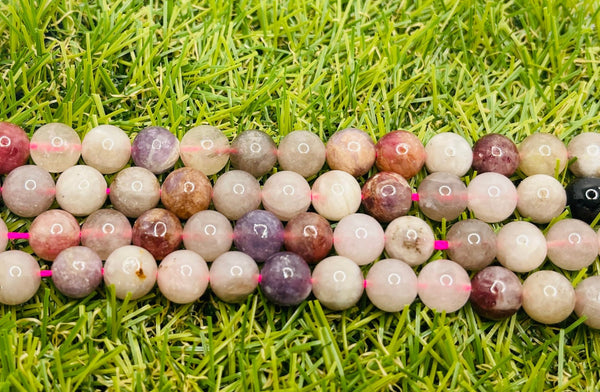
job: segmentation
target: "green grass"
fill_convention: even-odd
[[[414,132],[425,142],[437,132],[453,131],[473,142],[490,131],[505,134],[517,142],[533,132],[552,132],[565,141],[581,132],[597,131],[600,124],[600,3],[596,0],[579,1],[521,0],[485,3],[477,1],[330,1],[324,0],[203,2],[100,0],[91,5],[79,0],[10,0],[0,3],[0,119],[15,122],[31,133],[42,124],[54,121],[68,123],[83,135],[97,124],[114,123],[132,135],[149,124],[163,125],[180,136],[195,124],[207,123],[220,127],[230,138],[240,131],[257,127],[277,139],[295,129],[309,129],[325,139],[347,125],[364,129],[376,139],[399,127]],[[0,390],[237,390],[465,390],[469,391],[600,390],[600,335],[573,316],[557,326],[539,325],[522,312],[502,322],[481,320],[468,305],[454,314],[436,314],[417,301],[403,312],[388,315],[375,309],[365,297],[352,310],[329,312],[312,300],[290,309],[271,305],[258,292],[241,305],[227,305],[208,293],[197,303],[182,306],[171,304],[156,289],[139,301],[119,301],[108,287],[83,300],[69,301],[46,279],[35,297],[23,306],[0,306]],[[26,231],[30,222],[1,209],[10,230]],[[600,270],[598,259],[587,271],[564,273],[575,283]],[[443,238],[447,226],[436,225],[436,237]],[[28,250],[26,241],[17,241],[8,246]],[[424,177],[423,172],[412,181],[413,187]]]

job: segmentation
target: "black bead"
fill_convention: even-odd
[[[577,178],[568,185],[566,189],[567,197],[567,202],[570,208],[573,217],[584,221],[588,223],[592,222],[600,212],[600,178],[587,178]]]

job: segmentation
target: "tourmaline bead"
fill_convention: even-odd
[[[421,270],[418,276],[418,294],[420,299],[426,306],[439,312],[455,312],[464,306],[469,298],[471,290],[471,283],[467,272],[458,264],[450,260],[440,259],[431,262],[425,265]]]
[[[585,279],[578,284],[575,290],[576,301],[574,310],[578,317],[586,316],[585,324],[592,328],[600,329],[600,276],[593,276]]]
[[[261,189],[260,184],[257,179],[247,172],[239,170],[231,170],[218,177],[213,188],[212,199],[215,209],[231,220],[237,220],[250,211],[258,209],[261,203]]]
[[[592,264],[598,255],[598,240],[596,232],[587,224],[581,220],[573,219],[565,219],[557,222],[550,228],[546,234],[547,247],[548,258],[557,266],[563,269],[573,271],[585,268]]]
[[[476,219],[467,219],[453,224],[447,233],[446,238],[449,246],[446,251],[449,259],[458,263],[464,268],[468,270],[479,270],[486,267],[492,263],[496,256],[497,250],[497,242],[496,235],[490,226],[484,222]]]
[[[265,182],[262,191],[262,202],[264,209],[274,213],[281,221],[288,221],[296,215],[307,210],[311,203],[311,189],[309,184],[300,174],[290,171],[280,171],[270,176]]]
[[[390,171],[398,173],[407,179],[411,178],[419,172],[425,163],[425,149],[418,137],[409,132],[400,130],[388,133],[381,138],[376,145],[376,166],[381,171]]]
[[[2,252],[5,250],[8,243],[8,236],[7,238],[8,230],[6,224],[3,219],[0,219],[0,252]]]
[[[95,251],[102,260],[106,260],[110,253],[119,248],[131,244],[132,236],[132,227],[127,217],[120,212],[112,209],[101,209],[91,214],[84,222],[81,229],[81,241],[82,245]]]
[[[273,303],[284,306],[290,306],[299,304],[309,296],[311,292],[311,272],[307,263],[299,256],[290,252],[280,252],[272,255],[266,260],[261,271],[261,279],[260,284],[265,297]]]
[[[119,248],[112,252],[105,262],[104,269],[104,281],[107,286],[114,285],[116,298],[125,299],[130,293],[130,299],[134,300],[142,297],[151,291],[156,281],[157,271],[157,264],[150,252],[143,248],[132,245]]]
[[[398,217],[406,215],[410,209],[412,204],[412,190],[405,178],[395,172],[379,172],[367,180],[362,188],[362,204],[366,213],[372,216],[380,222],[389,222]]]
[[[321,174],[312,185],[312,204],[316,211],[325,218],[332,221],[337,221],[348,215],[357,211],[361,203],[361,188],[355,178],[346,172],[338,170],[334,170]]]
[[[600,134],[595,132],[586,132],[575,136],[569,143],[567,147],[570,158],[578,158],[568,167],[574,175],[578,177],[600,177]]]
[[[221,300],[230,303],[236,303],[244,301],[249,295],[253,293],[258,284],[259,271],[256,262],[249,256],[242,252],[235,251],[231,251],[222,254],[212,262],[210,269],[210,287],[214,294]]]
[[[333,245],[333,232],[329,223],[324,217],[312,212],[305,212],[297,215],[288,222],[285,228],[284,237],[284,242],[286,250],[300,255],[303,259],[309,263],[315,263],[326,257],[329,253]]]
[[[522,307],[529,316],[535,321],[546,324],[553,324],[558,323],[564,320],[573,312],[575,305],[575,292],[569,280],[558,272],[557,271],[538,271],[530,275],[523,283]]]
[[[288,134],[279,142],[278,153],[278,162],[282,169],[295,172],[306,178],[316,175],[321,169],[326,159],[326,148],[322,140],[315,134],[311,132],[303,130],[295,131]]]
[[[88,132],[83,139],[82,144],[82,157],[86,164],[96,169],[103,174],[112,174],[124,168],[129,161],[131,154],[131,142],[128,136],[123,130],[118,127],[110,125],[99,125]]]
[[[569,205],[571,213],[574,218],[582,220],[589,224],[593,221],[600,212],[600,178],[588,178],[587,177],[574,179],[566,188],[567,198],[567,204]]]
[[[184,304],[193,302],[199,299],[207,289],[209,280],[209,271],[205,260],[198,254],[190,250],[178,250],[166,256],[159,265],[157,277],[157,283],[160,291],[169,301],[180,304]]]
[[[109,198],[114,207],[125,215],[130,218],[136,218],[145,212],[155,207],[158,203],[160,199],[160,185],[155,175],[147,169],[140,167],[130,167],[121,171],[116,175],[111,184]]]
[[[136,166],[145,168],[156,174],[160,174],[172,168],[179,158],[179,142],[174,134],[164,128],[157,126],[151,126],[145,128],[137,134],[132,144],[131,153],[132,158]]]
[[[531,221],[537,223],[548,223],[554,218],[558,216],[564,211],[567,200],[567,196],[565,190],[559,181],[553,177],[543,174],[537,174],[526,178],[521,182],[517,188],[517,193],[518,199],[517,204],[517,208],[521,216],[531,218]]]
[[[390,223],[385,231],[385,250],[388,257],[401,260],[412,266],[420,265],[429,259],[433,253],[435,240],[433,232],[430,226],[423,220],[417,217],[411,216],[398,217]]]
[[[200,171],[208,176],[215,174],[222,170],[228,162],[230,149],[229,142],[226,136],[216,127],[205,125],[200,125],[189,130],[182,136],[180,147],[180,152],[181,158],[185,166],[193,168]]]
[[[14,124],[6,122],[0,122],[0,174],[7,174],[15,168],[25,165],[29,157],[29,138],[22,128]]]
[[[464,176],[471,167],[473,158],[471,147],[467,141],[462,136],[449,132],[438,134],[432,137],[425,147],[426,157],[425,164],[427,169],[430,173],[441,172],[448,172],[460,177]]]
[[[467,189],[463,182],[458,177],[453,174],[445,172],[437,172],[427,176],[419,185],[417,192],[419,195],[419,209],[429,218],[435,221],[442,221],[443,218],[449,221],[458,218],[467,206]]]
[[[334,170],[341,170],[350,173],[353,177],[358,177],[368,173],[375,161],[375,146],[370,136],[365,132],[361,130],[353,128],[346,128],[333,134],[327,142],[326,151],[326,158],[329,167]]]
[[[489,134],[480,138],[473,146],[473,160],[472,165],[473,169],[479,173],[493,172],[501,174],[505,176],[510,176],[515,172],[519,165],[519,153],[515,144],[508,137],[498,134]]]
[[[355,305],[362,295],[364,287],[364,279],[360,269],[353,260],[342,256],[331,256],[318,263],[313,271],[312,278],[312,291],[316,298],[326,307],[332,310],[345,310]]]
[[[50,261],[54,260],[61,251],[70,247],[79,245],[80,241],[80,227],[74,216],[63,210],[56,209],[43,212],[34,219],[29,229],[29,244],[36,255],[42,259]]]
[[[67,169],[61,174],[56,183],[56,199],[61,208],[70,213],[76,216],[87,216],[101,208],[106,200],[107,195],[106,193],[107,185],[106,181],[101,173],[93,167],[84,165],[76,165]]]
[[[38,289],[41,281],[39,263],[30,255],[22,251],[14,250],[0,253],[0,303],[8,305],[18,305],[26,302],[34,296]]]
[[[558,164],[558,174],[564,171],[568,161],[568,152],[563,142],[553,135],[546,133],[535,133],[526,137],[518,147],[520,159],[519,167],[525,175],[530,176],[537,174],[545,174],[550,176],[554,176]]]
[[[149,251],[156,260],[161,260],[170,253],[174,251],[180,246],[182,239],[182,228],[181,223],[177,217],[171,212],[167,210],[159,208],[154,208],[143,213],[135,222],[133,226],[132,239],[133,244],[144,248]]]
[[[468,207],[474,214],[476,218],[488,223],[494,223],[503,221],[509,217],[514,211],[517,205],[517,192],[513,183],[506,176],[496,173],[484,173],[478,175],[471,180],[467,188],[468,194]]]
[[[506,224],[501,228],[497,235],[497,251],[496,258],[503,266],[515,272],[529,272],[539,267],[544,262],[547,252],[547,247],[545,237],[538,227],[526,221],[515,221]]]
[[[367,275],[365,291],[370,301],[378,308],[387,312],[397,312],[403,310],[405,306],[409,305],[415,300],[417,293],[417,276],[411,267],[402,261],[395,259],[384,259],[374,264],[370,269]]]
[[[102,261],[98,255],[92,249],[82,246],[74,246],[66,249],[60,252],[52,264],[52,279],[57,289],[63,294],[72,298],[83,298],[95,291],[102,281]]]
[[[230,158],[232,166],[236,169],[245,171],[256,177],[260,177],[271,171],[277,162],[277,148],[274,142],[270,136],[264,132],[256,130],[249,130],[241,133],[234,139],[231,145],[232,151]]]
[[[161,201],[166,208],[182,219],[187,219],[197,212],[208,209],[210,203],[212,190],[211,184],[207,177],[202,172],[190,167],[183,167],[172,172],[167,176],[162,185],[161,192]]]
[[[207,261],[213,261],[222,254],[230,250],[233,239],[233,230],[230,221],[223,215],[217,211],[208,210],[201,211],[193,215],[186,223],[183,230],[183,242],[185,248],[196,252]]]
[[[246,214],[236,222],[233,234],[234,244],[237,249],[247,254],[258,262],[263,262],[270,256],[278,252],[282,247],[284,240],[284,227],[280,220],[271,212],[262,210],[255,210]]]
[[[521,306],[522,292],[522,284],[516,275],[508,269],[497,266],[491,266],[482,270],[475,275],[471,282],[471,287],[470,302],[476,312],[480,315],[489,319],[496,320],[500,320],[511,316],[518,311]]]
[[[30,144],[30,154],[35,164],[43,168],[51,173],[59,173],[72,166],[76,165],[79,159],[81,151],[81,141],[77,132],[67,125],[60,123],[49,123],[41,127],[33,134]]]
[[[385,244],[385,239],[384,232],[381,226],[375,219],[370,216],[365,214],[355,213],[342,218],[338,223],[334,231],[334,247],[338,255],[346,257],[352,260],[358,265],[365,265],[372,262],[378,258],[383,251]]]
[[[55,184],[53,179],[49,172],[41,167],[33,165],[25,165],[14,169],[7,175],[2,188],[2,198],[5,204],[12,213],[22,217],[34,217],[47,210],[52,204],[55,198]]]

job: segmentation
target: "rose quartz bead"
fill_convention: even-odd
[[[60,252],[70,247],[79,245],[80,239],[80,227],[75,217],[67,212],[60,210],[50,210],[42,213],[34,219],[29,229],[29,244],[36,255],[42,259],[51,261],[55,259]]]
[[[418,276],[418,294],[420,299],[426,306],[439,312],[445,312],[449,313],[457,311],[464,306],[469,298],[471,290],[471,285],[469,276],[465,270],[458,264],[449,260],[440,259],[430,262],[422,268]]]
[[[497,173],[484,173],[478,175],[472,179],[467,188],[468,194],[468,207],[479,220],[489,223],[501,222],[508,218],[514,211],[517,205],[517,192],[513,183],[506,177]]]
[[[425,147],[426,157],[425,164],[429,173],[440,172],[448,172],[460,177],[464,176],[471,167],[473,156],[471,147],[467,141],[460,135],[448,132],[438,134],[431,138]]]
[[[429,218],[436,221],[442,221],[443,218],[449,221],[458,218],[467,207],[467,189],[463,182],[458,177],[453,174],[445,172],[438,172],[429,175],[421,182],[417,190],[419,197],[419,209]]]
[[[14,124],[6,122],[0,122],[0,174],[7,174],[15,168],[25,165],[29,157],[29,138],[22,128]]]
[[[578,177],[600,177],[600,134],[593,132],[586,132],[575,136],[569,143],[567,147],[570,158],[578,158],[568,167],[574,175]]]
[[[271,171],[277,162],[277,148],[274,142],[270,136],[264,132],[256,130],[249,130],[241,133],[234,139],[231,146],[233,151],[230,157],[232,166],[236,169],[245,171],[256,177],[260,177]]]
[[[592,276],[581,281],[577,286],[575,290],[576,302],[574,310],[578,317],[586,317],[585,324],[592,328],[600,329],[600,276]]]
[[[209,271],[206,263],[202,257],[193,251],[187,250],[178,250],[167,255],[159,265],[157,277],[157,283],[160,291],[169,301],[180,304],[184,304],[193,302],[199,299],[207,289],[209,280]]]
[[[346,128],[333,134],[327,143],[326,150],[326,158],[329,167],[334,170],[341,170],[350,173],[353,177],[358,177],[368,173],[375,161],[375,146],[370,136],[365,132],[361,130],[353,128]]]
[[[230,250],[233,239],[233,230],[230,221],[223,215],[216,211],[206,210],[194,214],[186,223],[183,230],[183,241],[185,248],[193,251],[197,253],[207,261],[213,261],[222,254]]]
[[[119,172],[113,180],[110,186],[110,191],[109,198],[114,207],[125,215],[130,218],[137,218],[146,211],[155,207],[158,203],[160,199],[160,185],[155,175],[147,169],[140,167],[129,167]]]
[[[420,265],[429,259],[433,253],[435,240],[433,232],[430,226],[423,220],[417,217],[411,216],[404,216],[396,219],[389,224],[385,231],[385,250],[388,257],[401,260],[412,266]]]
[[[247,172],[239,170],[231,170],[219,176],[213,187],[212,199],[215,209],[231,220],[237,220],[247,213],[254,210],[258,209],[261,203],[261,189],[260,184],[257,179]]]
[[[110,125],[99,125],[88,132],[85,136],[82,142],[82,150],[81,155],[86,164],[96,169],[103,174],[112,174],[124,168],[129,161],[131,154],[131,141],[125,132],[118,127]]]
[[[352,260],[358,265],[365,265],[372,262],[378,258],[383,251],[385,244],[384,232],[380,224],[373,218],[365,214],[355,213],[342,218],[337,225],[334,231],[334,246],[337,254],[348,258]]]
[[[470,297],[470,301],[472,306],[476,312],[484,317],[494,320],[498,320],[509,317],[518,311],[521,306],[522,292],[522,285],[518,277],[512,272],[505,268],[497,266],[492,266],[484,269],[475,275],[471,282],[472,287]]]
[[[38,289],[41,281],[39,264],[32,256],[24,252],[15,250],[0,253],[0,303],[8,305],[18,305],[26,302],[34,296]]]
[[[517,193],[518,197],[517,208],[521,216],[531,218],[532,222],[539,223],[547,223],[562,213],[566,207],[567,197],[565,190],[559,181],[552,177],[544,174],[538,174],[525,178],[517,188]]]
[[[61,208],[70,213],[76,216],[87,216],[102,207],[107,197],[106,191],[107,187],[106,181],[101,173],[92,167],[83,165],[76,165],[65,170],[60,176],[56,184],[56,199]]]
[[[79,159],[81,151],[81,141],[77,132],[67,125],[60,123],[49,123],[41,127],[33,134],[30,144],[30,150],[31,157],[35,164],[45,169],[51,173],[59,173],[72,166],[76,165]]]
[[[486,267],[494,261],[497,251],[497,242],[496,235],[490,226],[484,222],[476,219],[469,219],[454,223],[447,233],[446,239],[449,245],[447,253],[449,259],[458,263],[464,268],[468,270],[479,270]]]
[[[325,259],[318,263],[312,273],[312,287],[313,293],[318,300],[326,307],[333,310],[345,310],[355,305],[362,295],[364,278],[360,269],[353,261],[345,257],[339,256],[333,256]]]
[[[558,173],[563,172],[568,161],[568,154],[567,149],[562,141],[552,134],[542,133],[535,133],[526,137],[519,146],[520,163],[519,167],[525,175],[530,176],[537,174],[545,174],[550,176],[554,176],[558,163]]]
[[[190,167],[184,167],[171,172],[163,182],[161,190],[161,201],[166,208],[182,219],[187,219],[197,212],[208,209],[210,203],[212,190],[211,184],[207,177],[202,172]]]
[[[401,175],[391,172],[379,172],[367,180],[362,189],[362,202],[365,212],[381,222],[389,222],[396,218],[407,214],[411,207],[412,203],[412,190],[409,184]]]
[[[72,298],[83,298],[95,291],[102,281],[102,261],[98,255],[91,249],[83,246],[74,246],[66,249],[60,252],[52,264],[52,279],[57,289],[63,294]]]
[[[287,221],[296,215],[307,210],[311,203],[311,189],[309,184],[300,174],[290,171],[280,171],[270,176],[264,184],[262,191],[262,202],[264,209],[273,213],[282,221]]]
[[[537,271],[529,276],[523,283],[523,291],[522,306],[526,313],[535,321],[546,324],[553,324],[558,323],[564,320],[573,312],[575,305],[575,292],[571,284],[567,278],[560,274],[554,271]]]
[[[7,208],[13,213],[22,217],[34,217],[47,210],[52,204],[55,198],[55,183],[48,171],[38,166],[32,165],[25,165],[12,170],[5,179],[2,189],[2,198]]]
[[[231,303],[243,302],[256,288],[258,284],[259,270],[255,261],[249,256],[244,253],[236,251],[232,251],[221,254],[211,265],[210,274],[210,285],[211,289],[219,299]]]
[[[159,208],[155,208],[145,212],[137,218],[133,226],[132,235],[132,244],[142,247],[149,251],[156,260],[161,260],[180,246],[182,239],[182,228],[181,223],[177,217],[171,212],[167,210]]]
[[[131,151],[132,158],[136,166],[145,168],[155,174],[160,174],[172,168],[179,158],[179,142],[174,134],[164,128],[157,126],[151,126],[145,128],[137,134],[132,144]]]
[[[157,271],[157,265],[155,260],[149,252],[143,248],[132,245],[119,248],[111,253],[107,259],[104,266],[104,281],[107,286],[114,285],[116,298],[125,299],[129,293],[131,300],[139,299],[151,291],[156,281]]]
[[[300,131],[294,131],[288,134],[280,141],[278,149],[278,162],[282,169],[295,172],[306,178],[316,175],[321,169],[326,159],[326,148],[322,140],[312,132],[302,130]]]
[[[547,252],[547,247],[545,237],[538,227],[531,223],[523,221],[515,221],[504,225],[497,234],[497,259],[503,266],[515,272],[529,272],[539,267],[544,262]]]
[[[473,169],[479,173],[492,172],[498,173],[507,176],[511,176],[516,170],[519,165],[519,154],[516,145],[504,135],[496,134],[489,134],[480,138],[473,146],[473,160],[472,165]]]
[[[308,263],[315,263],[326,257],[329,253],[333,245],[333,232],[328,221],[318,214],[311,212],[305,212],[297,215],[288,222],[285,228],[284,237],[284,242],[286,250],[298,254]]]
[[[8,239],[7,235],[8,233],[8,229],[4,220],[0,219],[0,252],[2,252],[5,250],[8,243]]]
[[[398,173],[407,179],[411,178],[419,172],[425,163],[425,150],[423,145],[419,139],[412,133],[405,131],[394,131],[383,136],[376,145],[376,152],[377,156],[376,161],[377,168],[381,171],[390,171]]]
[[[118,211],[110,209],[101,209],[91,214],[84,223],[81,230],[81,241],[82,245],[95,251],[102,260],[106,260],[110,253],[119,248],[131,244],[132,236],[132,227],[127,217]]]
[[[397,312],[402,310],[409,305],[415,300],[417,293],[417,276],[410,266],[400,260],[392,259],[384,259],[374,264],[369,271],[366,278],[367,283],[365,290],[368,297],[373,304],[378,308],[387,312]]]
[[[200,125],[189,130],[182,136],[180,147],[180,152],[181,158],[185,166],[193,168],[200,171],[208,176],[215,174],[222,170],[229,160],[229,142],[226,136],[216,127],[205,125]]]
[[[582,221],[575,219],[565,219],[555,223],[546,234],[546,238],[548,250],[548,258],[557,266],[563,269],[571,271],[579,270],[587,267],[592,264],[598,255],[598,242],[596,233],[589,225]]]
[[[361,190],[360,186],[354,177],[343,171],[337,170],[333,170],[323,174],[317,178],[312,187],[312,204],[316,211],[325,218],[332,221],[337,221],[348,215],[357,211],[361,203]]]

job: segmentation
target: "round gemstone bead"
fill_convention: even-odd
[[[337,221],[348,215],[357,211],[361,203],[361,188],[355,178],[346,172],[338,170],[332,170],[319,176],[313,184],[312,189],[312,204],[316,211],[325,218],[332,221]]]
[[[290,306],[299,304],[307,298],[311,292],[311,272],[307,263],[299,256],[290,252],[280,252],[272,255],[266,260],[261,271],[261,279],[260,284],[265,297],[273,303],[284,306]]]
[[[109,198],[114,207],[125,215],[130,218],[137,218],[146,211],[155,207],[158,203],[160,199],[160,185],[155,175],[147,169],[140,167],[129,167],[119,172],[113,180],[110,186],[110,191]]]
[[[157,269],[157,265],[155,260],[149,252],[143,248],[132,245],[119,248],[111,253],[107,259],[104,266],[104,281],[107,286],[114,285],[116,298],[125,299],[129,293],[131,300],[139,299],[151,291],[156,281]]]
[[[255,210],[246,214],[236,222],[234,229],[234,244],[237,249],[247,254],[258,262],[263,262],[270,256],[276,253],[281,249],[284,239],[284,228],[281,222],[273,213],[262,210]]]
[[[303,130],[298,131],[294,131],[288,134],[280,141],[278,149],[278,162],[282,169],[295,172],[306,178],[316,175],[321,169],[326,159],[326,148],[323,142],[318,136],[311,132]]]
[[[193,168],[200,171],[208,176],[215,174],[222,170],[229,160],[229,142],[226,136],[216,127],[205,125],[200,125],[189,130],[184,134],[181,140],[180,151],[181,158],[185,166]]]
[[[578,317],[586,316],[585,324],[592,328],[600,329],[600,276],[592,276],[581,281],[577,286],[575,290],[576,301],[574,310]]]
[[[182,219],[187,219],[197,212],[205,210],[209,207],[212,190],[211,184],[207,177],[202,172],[190,167],[185,167],[176,170],[170,173],[163,182],[161,190],[161,201],[166,208]]]
[[[508,218],[514,211],[517,205],[517,192],[513,183],[506,176],[496,173],[484,173],[478,175],[471,180],[467,188],[468,194],[468,207],[479,220],[489,223],[501,222]]]
[[[438,172],[429,175],[421,182],[417,190],[419,197],[419,209],[429,218],[438,222],[445,218],[448,221],[458,218],[467,207],[467,189],[463,182],[458,177],[453,174],[445,172]]]
[[[82,142],[82,157],[86,164],[96,169],[103,174],[112,174],[124,168],[129,161],[131,154],[131,142],[127,134],[121,129],[115,126],[109,125],[100,125],[89,131],[85,136]]]
[[[586,132],[575,136],[569,143],[567,147],[570,158],[578,158],[568,167],[574,175],[578,177],[600,177],[600,134],[593,132]]]
[[[239,170],[231,170],[218,177],[213,188],[212,199],[215,209],[231,220],[237,220],[250,211],[258,209],[261,203],[261,189],[260,184],[257,179],[247,172]]]
[[[32,256],[22,251],[14,250],[0,253],[0,303],[8,305],[18,305],[26,302],[34,296],[38,289],[41,281],[39,264]]]
[[[25,165],[29,157],[29,138],[22,128],[14,124],[6,122],[0,122],[0,174],[7,174],[15,168]]]
[[[574,219],[565,219],[557,222],[550,228],[546,234],[546,238],[548,251],[548,258],[557,266],[563,269],[573,271],[585,268],[592,264],[598,255],[598,241],[596,233],[590,226],[582,221]]]
[[[530,218],[534,223],[548,223],[554,218],[558,216],[564,211],[567,200],[567,196],[565,190],[559,181],[552,177],[544,174],[538,174],[525,178],[517,188],[517,193],[518,197],[517,208],[521,216]]]
[[[300,255],[303,259],[309,263],[315,263],[326,257],[329,253],[333,245],[333,232],[329,223],[324,217],[312,212],[305,212],[297,215],[288,222],[285,228],[284,237],[284,242],[286,250]]]
[[[244,301],[256,288],[258,284],[259,271],[256,262],[249,256],[242,252],[231,251],[222,254],[211,263],[210,274],[210,285],[211,289],[218,298],[229,303],[235,303]]]
[[[57,289],[63,294],[72,298],[83,298],[95,291],[102,281],[102,261],[98,255],[91,249],[83,246],[74,246],[66,249],[60,252],[52,264],[52,279]]]
[[[133,226],[132,237],[132,241],[133,245],[142,247],[149,251],[155,259],[161,260],[180,246],[182,239],[182,233],[183,229],[179,220],[173,213],[167,210],[159,208],[154,208],[143,213],[135,222]]]
[[[106,260],[110,253],[119,248],[131,244],[132,234],[132,227],[127,217],[118,211],[110,209],[101,209],[91,214],[86,220],[82,226],[81,233],[81,241],[82,245],[95,251],[102,260]]]
[[[397,312],[403,310],[405,306],[409,305],[415,300],[417,293],[417,276],[410,266],[400,260],[392,259],[384,259],[374,264],[370,269],[365,280],[367,281],[365,290],[368,297],[373,304],[378,308],[387,312]]]
[[[345,310],[355,305],[362,295],[364,286],[364,279],[360,268],[351,259],[341,256],[332,256],[323,260],[315,266],[312,277],[313,293],[318,300],[326,307],[333,310]]]
[[[501,174],[505,176],[510,176],[515,172],[519,165],[519,153],[515,144],[505,136],[498,134],[489,134],[480,138],[473,146],[473,160],[472,165],[473,169],[479,173],[493,172]]]
[[[6,251],[6,247],[8,243],[8,229],[4,220],[0,219],[0,252]]]
[[[433,253],[435,240],[433,232],[430,226],[423,220],[417,217],[411,216],[398,217],[390,223],[385,231],[385,250],[388,257],[401,260],[412,266],[420,265],[429,259]]]
[[[569,205],[571,213],[574,218],[582,220],[589,224],[593,221],[600,212],[600,179],[596,178],[578,178],[571,182],[566,188],[567,198],[567,204]]]
[[[274,213],[281,221],[287,221],[296,215],[307,210],[311,203],[311,189],[309,184],[300,174],[290,171],[280,171],[270,176],[265,182],[262,191],[262,202],[264,209]]]
[[[439,312],[455,312],[464,306],[469,298],[471,290],[471,285],[469,277],[466,271],[458,264],[449,260],[440,259],[430,262],[423,267],[418,276],[418,294],[420,299],[426,306]]]
[[[477,273],[473,278],[471,284],[470,303],[478,314],[489,319],[498,320],[509,317],[518,311],[521,306],[522,290],[522,284],[516,275],[508,269],[497,266],[492,266],[484,269]]]
[[[47,210],[52,204],[55,198],[55,183],[48,171],[38,166],[32,165],[25,165],[14,169],[9,173],[4,182],[2,189],[2,198],[7,208],[13,213],[22,217],[34,217]]]
[[[454,133],[447,132],[438,134],[432,137],[425,147],[426,157],[425,164],[428,171],[432,173],[437,172],[448,172],[460,177],[464,176],[471,167],[473,158],[472,150],[468,142],[461,136]]]
[[[327,143],[326,150],[326,158],[329,167],[334,170],[341,170],[349,173],[355,177],[361,176],[369,172],[375,161],[375,146],[370,136],[365,132],[361,130],[353,128],[346,128],[333,134]]]
[[[79,159],[81,151],[81,141],[77,132],[65,124],[59,123],[49,123],[41,127],[33,134],[30,144],[30,153],[34,163],[51,173],[59,173],[72,166],[76,165]]]
[[[407,179],[411,178],[419,172],[425,163],[425,149],[418,137],[409,132],[400,130],[388,133],[381,138],[376,145],[376,166],[381,171],[390,171],[398,173]]]
[[[554,176],[558,164],[558,173],[563,172],[568,161],[568,154],[567,149],[563,143],[555,135],[544,133],[535,133],[526,137],[518,147],[519,151],[520,161],[519,167],[525,175],[530,176],[537,174],[545,174],[550,176]]]
[[[234,139],[231,146],[233,151],[230,158],[232,166],[236,169],[243,170],[256,177],[260,177],[271,171],[277,162],[277,148],[274,142],[270,136],[264,132],[256,130],[249,130],[241,133]]]
[[[350,259],[358,265],[365,265],[372,262],[378,258],[383,251],[385,244],[384,232],[381,226],[375,219],[368,215],[357,213],[342,218],[337,225],[334,231],[334,246],[337,254]]]
[[[160,291],[169,301],[180,304],[184,304],[193,302],[199,299],[207,289],[209,280],[209,271],[206,262],[201,256],[194,252],[189,250],[177,250],[166,256],[159,265],[157,276],[157,283]]]
[[[503,226],[497,234],[497,260],[505,267],[516,272],[528,272],[540,267],[546,258],[547,248],[545,237],[538,227],[529,222],[521,221],[514,221]]]
[[[522,306],[526,313],[535,321],[546,324],[553,324],[558,323],[564,320],[573,312],[575,305],[575,292],[569,280],[562,275],[554,271],[537,271],[529,276],[523,283],[523,287]]]
[[[29,229],[30,238],[29,243],[35,254],[42,259],[51,261],[55,259],[60,252],[70,247],[79,245],[80,239],[80,228],[78,222],[72,215],[65,211],[56,209],[43,212],[34,219]]]
[[[366,213],[372,216],[380,222],[389,222],[398,217],[406,215],[410,209],[412,204],[412,191],[407,181],[400,175],[393,172],[379,172],[367,180],[363,186],[362,191],[362,204]]]
[[[156,126],[150,126],[139,132],[133,141],[131,151],[132,158],[136,166],[147,169],[155,174],[160,174],[172,168],[179,158],[179,142],[173,133],[164,128]]]
[[[458,263],[464,268],[468,270],[479,270],[486,267],[492,263],[496,256],[497,250],[497,244],[496,235],[489,225],[477,219],[469,219],[454,223],[447,233],[446,239],[449,244],[447,254],[449,259]]]
[[[218,212],[210,210],[201,211],[193,215],[186,223],[183,230],[183,241],[185,248],[193,251],[197,253],[207,261],[213,261],[222,254],[230,250],[233,239],[233,230],[230,221],[223,215]]]
[[[106,181],[101,173],[93,167],[84,165],[76,165],[67,169],[61,174],[56,183],[56,199],[61,208],[70,213],[76,216],[87,216],[99,209],[103,206],[107,196],[106,191],[107,185]]]

